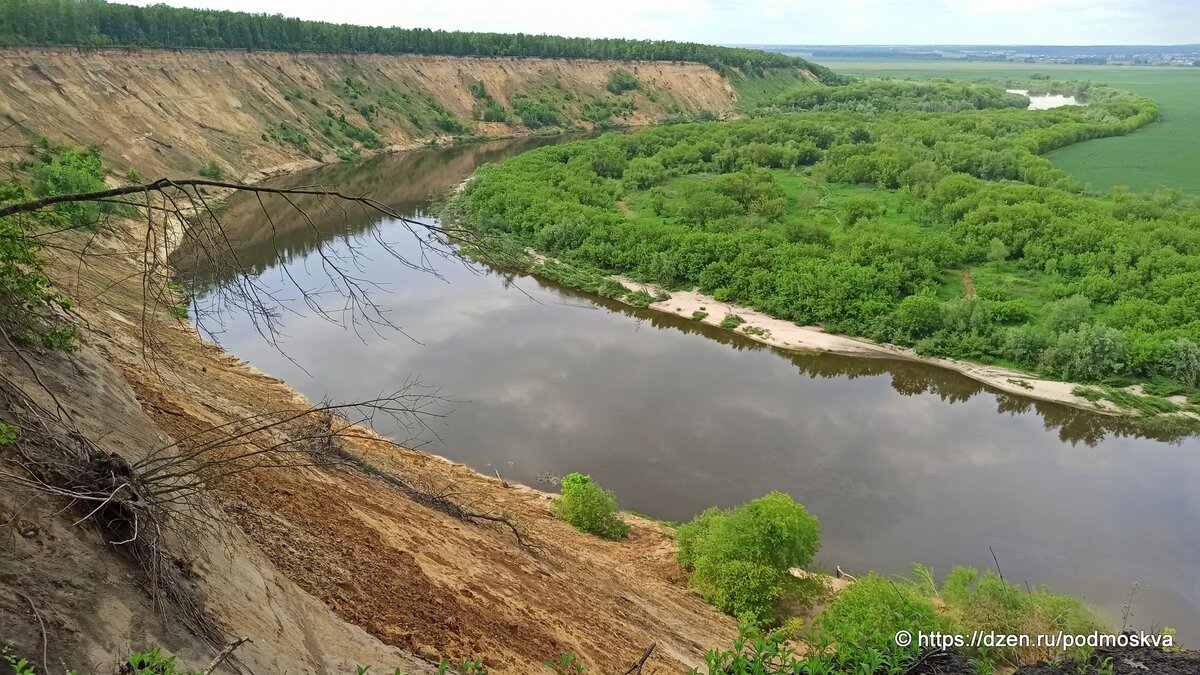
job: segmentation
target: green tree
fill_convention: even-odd
[[[1170,342],[1170,357],[1166,369],[1171,376],[1190,387],[1195,387],[1200,379],[1200,345],[1193,341],[1185,338],[1180,338]]]

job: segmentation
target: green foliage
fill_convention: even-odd
[[[959,631],[966,632],[977,630],[1007,634],[1052,634],[1060,631],[1071,634],[1081,634],[1107,631],[1108,627],[1090,607],[1070,596],[1052,594],[1043,587],[1026,592],[1005,580],[990,570],[982,574],[972,568],[956,567],[946,579],[940,596],[945,604],[947,617]],[[1024,660],[1020,651],[1013,648],[994,648],[983,655],[993,664],[1018,665]]]
[[[480,120],[487,122],[497,122],[506,123],[510,120],[508,112],[499,103],[492,101],[484,108],[480,114]]]
[[[614,95],[619,95],[627,91],[638,89],[641,85],[633,74],[623,69],[616,69],[611,72],[606,85],[606,89]]]
[[[9,444],[15,441],[18,436],[19,430],[16,426],[5,423],[0,420],[0,446]]]
[[[513,109],[524,125],[532,129],[550,126],[555,126],[560,123],[556,112],[549,104],[522,97],[517,97],[512,100]]]
[[[799,88],[778,96],[773,102],[774,109],[791,110],[832,110],[862,113],[875,113],[891,111],[952,112],[981,109],[1025,108],[1028,104],[1024,96],[1007,93],[997,85],[962,82],[864,79],[842,87]]]
[[[881,675],[900,675],[906,672],[913,660],[914,654],[901,650],[856,649],[848,645],[833,650],[827,642],[822,641],[801,658],[787,643],[788,632],[783,630],[763,633],[751,624],[741,623],[738,635],[729,650],[713,649],[706,654],[706,670],[708,675],[830,675],[837,673],[847,673]],[[699,669],[692,669],[691,675],[700,675]]]
[[[727,314],[721,322],[720,327],[731,330],[735,329],[742,325],[745,321],[740,316],[733,314]]]
[[[174,656],[169,657],[161,654],[159,648],[155,647],[150,652],[139,652],[131,655],[127,661],[128,670],[124,671],[134,675],[184,675],[182,671],[176,671],[176,660]]]
[[[734,67],[757,71],[768,69],[807,69],[823,80],[832,82],[840,79],[828,69],[795,57],[767,51],[658,40],[570,38],[544,35],[447,31],[416,28],[384,28],[301,20],[273,14],[178,8],[160,4],[144,7],[112,3],[71,0],[28,0],[0,5],[0,45],[59,44],[90,46],[122,45],[140,47],[238,49],[281,51],[529,57],[613,59],[628,61],[644,60],[701,62],[722,71]]]
[[[563,653],[557,662],[551,661],[544,662],[544,665],[553,670],[556,675],[579,675],[585,671],[584,667],[575,654],[571,653]]]
[[[131,167],[127,171],[125,175],[127,181],[131,183],[137,184],[142,182],[142,178],[140,174],[136,169]]]
[[[35,675],[36,672],[34,667],[28,659],[19,657],[13,654],[13,645],[11,642],[6,644],[0,652],[0,656],[9,667],[14,675]]]
[[[724,611],[753,622],[762,620],[775,601],[782,597],[784,582],[791,568],[807,566],[819,547],[819,522],[786,494],[774,492],[732,510],[709,509],[678,529],[676,539],[679,546],[678,559],[683,566],[692,572],[691,583],[707,601]]]
[[[700,310],[695,310],[691,316],[692,320],[697,321],[701,321],[709,316],[708,312]]]
[[[834,599],[815,621],[816,629],[821,637],[836,646],[839,653],[877,652],[888,656],[889,660],[902,661],[913,657],[920,650],[914,645],[903,647],[896,645],[894,637],[899,630],[907,630],[913,634],[943,631],[948,627],[938,618],[933,602],[914,584],[894,580],[872,573],[858,580],[836,595]]]
[[[54,308],[67,309],[72,306],[71,301],[56,292],[45,274],[40,242],[34,235],[43,228],[60,226],[60,220],[80,217],[81,211],[68,210],[57,213],[40,212],[0,219],[0,325],[13,339],[28,345],[51,349],[73,349],[77,347],[75,331],[55,318],[52,312]],[[17,184],[0,182],[0,205],[28,201],[31,196]]]
[[[322,154],[311,146],[308,134],[288,122],[269,125],[266,133],[271,140],[283,144],[291,145],[304,154],[319,160],[322,158]]]
[[[217,161],[213,160],[202,166],[198,171],[198,175],[215,180],[221,179],[224,175],[224,169]]]
[[[554,507],[558,517],[582,531],[610,540],[621,540],[628,535],[629,525],[620,518],[613,492],[604,489],[591,480],[590,476],[577,473],[572,473],[563,478],[561,485],[561,497]]]
[[[552,241],[554,256],[607,277],[616,274],[667,288],[692,288],[788,321],[915,347],[920,353],[1010,364],[1058,377],[1090,381],[1124,378],[1178,382],[1200,379],[1200,298],[1191,292],[1200,277],[1199,201],[1174,194],[1090,194],[1036,153],[1081,140],[1129,133],[1158,117],[1152,101],[1092,86],[1088,106],[1041,111],[1014,108],[997,86],[893,87],[894,98],[937,103],[954,93],[974,102],[970,111],[930,113],[899,105],[887,116],[818,108],[800,115],[780,115],[716,125],[677,125],[535,150],[479,172],[479,180],[451,199],[449,210],[467,226],[510,237],[516,246],[540,249]]]
[[[439,675],[444,675],[451,672],[457,673],[460,675],[487,675],[487,670],[481,659],[475,659],[463,660],[457,663],[453,663],[443,658],[439,663],[438,670]]]
[[[30,173],[30,181],[33,194],[38,197],[95,192],[105,190],[104,176],[99,148],[93,147],[82,150],[58,147],[47,147],[40,153]],[[95,227],[99,225],[101,215],[115,211],[113,204],[98,202],[72,202],[55,206],[55,210],[64,216],[68,223],[74,226]]]

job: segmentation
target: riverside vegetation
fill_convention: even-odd
[[[1140,380],[1160,411],[1194,410],[1200,399],[1200,298],[1189,292],[1200,280],[1200,203],[1175,191],[1090,193],[1040,154],[1086,139],[1129,133],[1157,119],[1155,102],[1099,85],[1086,84],[1090,105],[1028,112],[1026,98],[983,83],[863,81],[853,85],[780,95],[764,112],[803,108],[804,114],[776,114],[725,124],[692,124],[541,149],[484,169],[445,207],[445,214],[509,247],[512,262],[558,281],[618,298],[629,291],[606,279],[615,273],[670,289],[690,288],[800,324],[818,324],[830,331],[913,347],[920,353],[1008,365],[1073,381],[1121,386]],[[552,257],[546,266],[520,260],[527,247]]]
[[[1092,633],[1111,630],[1103,617],[1077,599],[1041,588],[1019,589],[995,572],[957,566],[939,586],[931,569],[914,563],[912,579],[889,578],[872,573],[833,594],[820,574],[796,574],[809,568],[820,546],[820,523],[787,494],[775,492],[732,509],[709,508],[684,525],[672,528],[678,547],[677,561],[690,573],[689,583],[708,603],[739,618],[742,635],[729,650],[712,650],[707,657],[707,673],[786,673],[809,675],[828,673],[905,673],[925,650],[915,645],[898,646],[893,638],[898,631],[966,634],[976,630],[1012,634]],[[612,494],[594,483],[589,477],[575,473],[562,480],[562,496],[555,508],[560,517],[578,528],[606,539],[622,539],[629,528],[621,519]],[[1063,655],[1052,649],[999,647],[964,650],[979,673],[1051,659],[1070,664],[1075,673],[1103,672],[1102,664],[1091,662],[1091,652],[1077,650]],[[579,665],[573,658],[565,657],[558,665]]]

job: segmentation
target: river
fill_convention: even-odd
[[[708,506],[732,506],[774,490],[787,491],[821,519],[823,566],[906,574],[913,560],[932,566],[940,577],[958,564],[992,568],[992,550],[1006,579],[1080,596],[1104,610],[1118,627],[1136,582],[1130,627],[1173,626],[1194,645],[1200,634],[1200,440],[1142,437],[1117,420],[1055,404],[1033,402],[993,391],[955,373],[911,362],[791,353],[769,348],[721,330],[623,305],[457,259],[432,259],[440,277],[399,264],[392,252],[417,259],[416,241],[400,223],[359,208],[339,209],[312,199],[301,203],[312,222],[281,201],[234,197],[223,216],[243,265],[253,270],[253,283],[283,300],[278,345],[263,339],[253,321],[227,304],[232,277],[178,255],[181,278],[199,290],[202,323],[228,351],[315,399],[367,399],[417,376],[458,401],[424,449],[533,486],[540,475],[582,471],[614,490],[622,507],[664,519],[685,520]],[[482,164],[561,139],[541,138],[426,150],[333,166],[273,181],[281,185],[339,185],[345,192],[369,194],[403,214],[426,221],[430,202]],[[319,316],[297,298],[291,283],[328,290],[331,284],[321,259],[351,262],[385,316],[412,338],[383,327],[352,330]],[[346,301],[335,292],[317,300],[338,317]]]

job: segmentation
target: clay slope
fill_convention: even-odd
[[[610,119],[632,125],[651,123],[673,113],[692,114],[703,108],[722,115],[731,112],[737,96],[728,81],[709,67],[692,63],[644,62],[421,56],[349,55],[230,51],[188,51],[54,48],[0,48],[0,116],[28,131],[79,144],[100,143],[114,168],[134,167],[145,177],[193,172],[215,160],[230,176],[244,177],[264,168],[333,160],[362,149],[363,143],[341,134],[340,118],[357,128],[375,130],[382,146],[409,147],[452,134],[508,135],[528,132],[515,114],[507,124],[477,121],[486,100],[471,88],[481,82],[488,96],[511,113],[513,100],[522,97],[557,109],[561,123],[590,126],[584,107],[593,104],[632,104],[632,111]],[[616,68],[632,71],[642,87],[617,97],[604,89],[610,75]],[[447,128],[443,112],[463,126],[459,129]],[[282,124],[301,133],[307,145],[295,134],[280,131]]]

